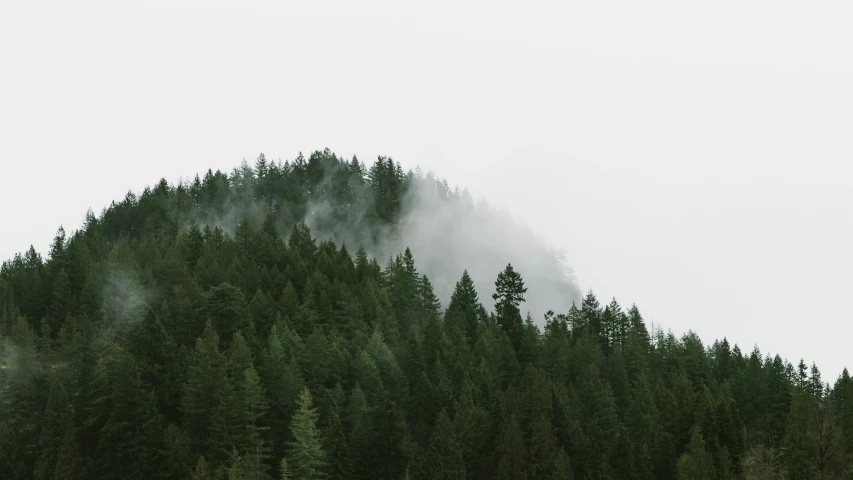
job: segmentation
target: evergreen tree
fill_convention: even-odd
[[[442,409],[439,415],[426,453],[423,459],[423,465],[420,477],[427,479],[450,479],[461,480],[466,478],[465,465],[450,418],[446,410]]]
[[[220,450],[228,447],[230,441],[228,433],[228,410],[233,393],[233,387],[228,378],[226,357],[219,351],[219,337],[209,323],[203,334],[198,340],[188,368],[187,382],[184,387],[181,404],[184,415],[184,425],[194,440],[194,449],[205,453],[210,458],[218,458],[224,453]],[[218,428],[226,431],[217,432]]]
[[[328,453],[328,478],[331,480],[344,480],[352,477],[352,465],[350,451],[338,410],[337,401],[333,399],[329,409],[329,418],[326,427],[323,432],[323,436],[325,444],[325,448]]]
[[[693,429],[690,442],[687,447],[687,451],[678,459],[678,480],[712,480],[716,478],[716,473],[711,455],[705,450],[705,443],[702,438],[702,432],[698,429]]]
[[[349,441],[353,458],[354,478],[371,478],[371,465],[378,454],[373,443],[374,431],[370,408],[366,397],[360,385],[356,384],[352,390],[347,408],[347,422],[350,432]]]
[[[293,476],[297,478],[312,479],[325,478],[327,466],[325,452],[322,447],[321,434],[317,426],[317,414],[316,409],[312,407],[312,400],[310,392],[306,387],[299,396],[298,409],[294,415],[291,425],[293,440],[288,451],[288,464]]]
[[[265,426],[265,417],[269,408],[259,377],[253,367],[249,366],[244,372],[240,392],[240,406],[245,424],[242,436],[239,443],[244,450],[244,466],[248,478],[255,479],[267,478],[269,467],[267,463],[270,457],[271,450],[265,437],[269,427]]]
[[[143,396],[140,376],[133,357],[119,346],[114,339],[107,339],[106,344],[97,364],[93,381],[92,413],[87,426],[98,432],[95,450],[97,460],[95,468],[99,475],[121,477],[131,474],[129,468],[134,464],[135,450],[133,443],[137,428],[134,421],[137,415],[142,409]]]
[[[590,366],[584,369],[576,385],[571,387],[569,408],[565,413],[569,427],[568,435],[574,452],[576,452],[580,470],[596,478],[606,478],[611,470],[610,460],[617,439],[618,425],[614,403],[610,390],[601,379],[596,366]]]
[[[525,300],[524,295],[527,290],[521,277],[513,268],[510,263],[499,275],[495,283],[496,291],[493,295],[497,320],[497,324],[505,331],[512,341],[517,350],[521,342],[523,326],[519,305]]]
[[[552,478],[554,480],[573,480],[574,476],[569,458],[564,449],[561,449],[555,460]]]
[[[86,470],[85,459],[81,456],[79,444],[76,438],[74,426],[72,422],[68,422],[65,432],[62,445],[59,450],[56,461],[56,466],[53,472],[53,478],[57,480],[82,480],[86,478]]]
[[[515,416],[511,415],[504,425],[497,454],[500,460],[499,460],[495,477],[499,479],[527,479],[526,459],[527,453],[524,443],[523,431],[521,429]]]
[[[478,327],[485,317],[485,311],[481,304],[472,280],[466,269],[461,278],[457,283],[454,291],[451,297],[445,316],[448,322],[453,322],[459,324],[461,329],[465,332],[467,338],[470,343],[475,343],[477,339],[477,331]]]
[[[580,324],[582,328],[587,330],[594,338],[601,339],[603,334],[602,321],[603,312],[601,311],[599,302],[593,292],[589,291],[582,301],[581,308],[579,312]]]
[[[206,461],[204,456],[200,456],[198,462],[195,467],[192,473],[192,480],[213,480],[213,475],[211,470]]]
[[[474,393],[474,388],[471,382],[466,379],[462,386],[458,401],[454,408],[456,413],[454,419],[454,426],[460,451],[464,457],[466,473],[469,477],[477,476],[481,469],[486,455],[491,452],[486,451],[488,444],[486,438],[488,434],[488,413],[480,406],[475,404]]]

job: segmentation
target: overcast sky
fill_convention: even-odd
[[[291,2],[299,7],[254,3],[231,9],[226,2],[153,2],[132,11],[108,2],[2,2],[0,19],[0,257],[8,258],[32,244],[44,253],[58,225],[78,229],[88,207],[97,211],[132,188],[135,192],[165,176],[171,182],[210,168],[226,170],[265,151],[268,158],[288,159],[323,147],[368,161],[387,154],[407,167],[422,166],[506,209],[567,254],[582,289],[593,289],[604,302],[615,295],[622,304],[636,303],[646,318],[680,334],[692,328],[708,343],[724,335],[748,352],[754,344],[792,360],[816,361],[829,381],[852,363],[853,247],[853,5],[849,2],[739,1],[703,2],[418,2]]]

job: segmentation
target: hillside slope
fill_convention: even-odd
[[[532,234],[432,177],[410,172],[384,157],[370,166],[337,158],[329,150],[282,164],[259,158],[254,167],[244,164],[227,175],[217,171],[175,186],[163,181],[106,209],[101,215],[88,214],[83,229],[69,234],[60,229],[45,261],[33,248],[0,267],[0,332],[3,336],[0,381],[0,478],[365,478],[645,478],[649,479],[846,478],[853,463],[853,384],[846,370],[831,389],[817,370],[718,341],[706,348],[694,333],[678,338],[660,331],[649,332],[637,307],[623,308],[615,299],[603,307],[591,292],[582,298],[562,260]]]

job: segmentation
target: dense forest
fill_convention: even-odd
[[[692,332],[680,337],[647,327],[637,307],[597,299],[591,291],[567,308],[532,318],[524,275],[536,275],[506,262],[496,267],[492,297],[479,293],[461,258],[451,296],[443,306],[432,280],[415,266],[418,252],[404,247],[389,259],[371,257],[360,244],[374,244],[400,221],[414,185],[430,185],[441,199],[435,209],[470,203],[468,195],[383,157],[369,167],[355,159],[343,161],[327,150],[281,163],[260,158],[227,174],[216,171],[173,185],[164,180],[86,217],[81,229],[67,234],[61,227],[44,259],[33,247],[0,268],[0,478],[7,479],[503,479],[853,479],[853,381],[846,371],[830,386],[816,366],[742,349],[722,338],[707,346]],[[318,232],[342,231],[354,226],[348,244],[318,237]],[[311,217],[321,199],[325,215]]]

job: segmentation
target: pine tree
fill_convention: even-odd
[[[73,301],[70,279],[65,269],[59,271],[53,283],[53,294],[51,303],[49,327],[53,330],[57,330],[63,321],[64,322],[68,314],[72,311]],[[45,335],[44,330],[41,335]]]
[[[610,458],[613,453],[619,425],[611,392],[605,383],[601,380],[597,368],[591,365],[583,370],[576,384],[570,387],[570,401],[567,421],[570,429],[568,434],[573,451],[577,453],[578,466],[585,474],[606,478],[610,469]]]
[[[579,316],[584,329],[596,339],[601,339],[603,333],[602,320],[603,313],[600,308],[600,304],[592,291],[589,291],[582,301],[581,308],[579,312]]]
[[[506,421],[503,426],[501,437],[497,452],[499,461],[495,478],[499,479],[514,480],[527,478],[527,471],[526,460],[527,452],[524,443],[524,439],[523,432],[519,425],[515,415],[511,415]]]
[[[303,221],[295,225],[291,233],[288,245],[291,250],[300,256],[301,260],[313,266],[317,253],[318,249],[316,245],[315,240],[311,235],[311,231]]]
[[[518,307],[525,300],[524,295],[527,290],[521,277],[509,263],[499,275],[495,283],[496,291],[493,296],[498,325],[507,333],[516,349],[519,348],[523,332],[523,324],[521,314]]]
[[[98,432],[95,454],[97,461],[95,467],[99,475],[121,477],[128,474],[134,460],[135,454],[133,442],[137,429],[134,420],[142,410],[143,395],[140,376],[133,357],[116,343],[114,339],[108,338],[96,366],[93,385],[92,414],[89,420],[89,427]]]
[[[168,304],[164,302],[160,309],[147,315],[137,324],[132,327],[130,349],[138,363],[142,379],[147,384],[151,385],[156,394],[160,404],[169,408],[179,403],[180,389],[177,381],[180,377],[176,354],[177,346],[172,336],[165,327],[164,320],[167,324],[174,321]]]
[[[279,469],[280,475],[280,480],[290,480],[293,478],[291,474],[289,465],[286,458],[283,458],[280,463]]]
[[[521,384],[523,389],[521,393],[522,406],[516,409],[522,416],[525,428],[529,455],[527,460],[528,478],[544,478],[551,476],[559,447],[552,422],[553,412],[551,389],[546,374],[532,365],[528,365],[525,369]]]
[[[206,461],[204,456],[200,456],[197,463],[195,468],[193,470],[191,478],[193,480],[213,480],[213,474],[211,470]]]
[[[554,480],[573,480],[574,476],[570,460],[564,449],[561,448],[555,460],[552,478]]]
[[[317,427],[317,410],[311,406],[312,402],[311,394],[306,386],[299,397],[298,410],[294,413],[291,425],[293,440],[288,451],[288,464],[295,478],[314,479],[325,478],[327,466],[325,453],[322,447],[320,431]]]
[[[50,392],[41,421],[41,430],[38,444],[38,448],[41,453],[36,464],[36,478],[45,479],[51,477],[56,467],[57,454],[62,445],[66,428],[67,418],[73,412],[69,411],[70,400],[67,390],[67,385],[62,384],[58,379],[54,379],[50,388]]]
[[[210,289],[205,296],[201,314],[207,317],[219,336],[221,347],[229,347],[233,334],[249,325],[250,318],[250,312],[244,296],[240,289],[228,283],[223,283]]]
[[[423,459],[423,466],[421,471],[420,478],[437,480],[446,479],[462,480],[466,478],[465,466],[460,448],[449,416],[446,410],[442,409],[439,415],[426,453]]]
[[[370,478],[373,473],[371,469],[372,463],[379,454],[373,442],[375,431],[369,405],[366,396],[358,383],[351,391],[349,403],[347,407],[347,423],[349,427],[349,442],[352,454],[354,475],[355,478]]]
[[[476,342],[478,326],[484,321],[485,311],[480,301],[472,280],[466,269],[461,278],[456,284],[455,289],[452,295],[445,314],[446,321],[459,324],[461,329],[465,332],[468,342],[472,344]]]
[[[299,363],[303,346],[301,338],[284,324],[280,325],[287,333],[281,334],[278,326],[273,327],[268,341],[268,345],[261,372],[263,376],[263,382],[268,390],[271,400],[270,419],[272,447],[276,450],[285,448],[289,433],[289,427],[292,415],[297,407],[297,400],[305,385],[305,381]]]
[[[252,318],[261,336],[266,336],[274,323],[278,312],[278,308],[273,299],[262,290],[258,288],[249,305],[249,309]]]
[[[329,408],[329,416],[327,425],[323,432],[324,443],[328,454],[328,478],[331,480],[345,480],[351,478],[352,474],[352,465],[350,451],[338,410],[337,401],[332,399]]]
[[[462,386],[458,401],[454,408],[455,413],[454,420],[454,427],[461,452],[465,461],[465,465],[468,476],[476,476],[482,467],[483,460],[487,454],[487,444],[486,437],[488,433],[488,414],[483,408],[475,404],[472,384],[467,378]]]
[[[641,374],[635,383],[631,397],[631,401],[625,414],[625,432],[628,445],[628,466],[635,478],[651,480],[655,478],[655,461],[657,457],[662,434],[660,422],[660,417],[651,388],[645,376]]]
[[[265,437],[269,427],[265,425],[266,415],[269,408],[260,379],[253,367],[249,366],[243,373],[239,404],[242,411],[242,417],[245,424],[239,445],[243,448],[244,468],[249,479],[260,479],[267,478],[269,467],[267,463],[271,456],[271,449]]]
[[[687,447],[687,451],[679,458],[677,466],[678,480],[712,480],[716,478],[716,472],[711,455],[706,451],[705,446],[700,429],[694,428],[691,434],[691,440]]]
[[[208,458],[221,458],[222,452],[213,445],[218,444],[220,448],[227,448],[229,440],[225,431],[216,436],[216,429],[228,427],[228,416],[223,417],[228,411],[233,393],[233,387],[227,376],[227,359],[219,350],[219,337],[209,323],[203,334],[198,340],[188,368],[187,379],[183,392],[181,406],[184,413],[184,424],[194,441],[194,449],[205,453]],[[215,417],[213,413],[219,413],[219,418]],[[220,434],[226,434],[225,438]]]
[[[435,295],[433,286],[427,276],[423,275],[420,280],[419,291],[422,301],[422,306],[425,312],[429,315],[439,315],[441,308],[441,304],[439,298]]]
[[[165,436],[163,442],[163,451],[159,452],[162,463],[161,469],[163,472],[162,476],[165,478],[186,478],[192,474],[192,452],[191,439],[185,430],[174,424],[169,424],[165,431]]]
[[[75,436],[75,430],[73,422],[69,421],[65,431],[63,442],[59,450],[56,461],[56,466],[53,472],[53,478],[57,480],[82,480],[86,478],[86,473],[85,458],[81,456],[79,444]]]
[[[741,467],[743,480],[784,480],[789,478],[787,472],[784,467],[780,452],[773,448],[762,445],[758,445],[750,449],[743,458],[740,465]]]

